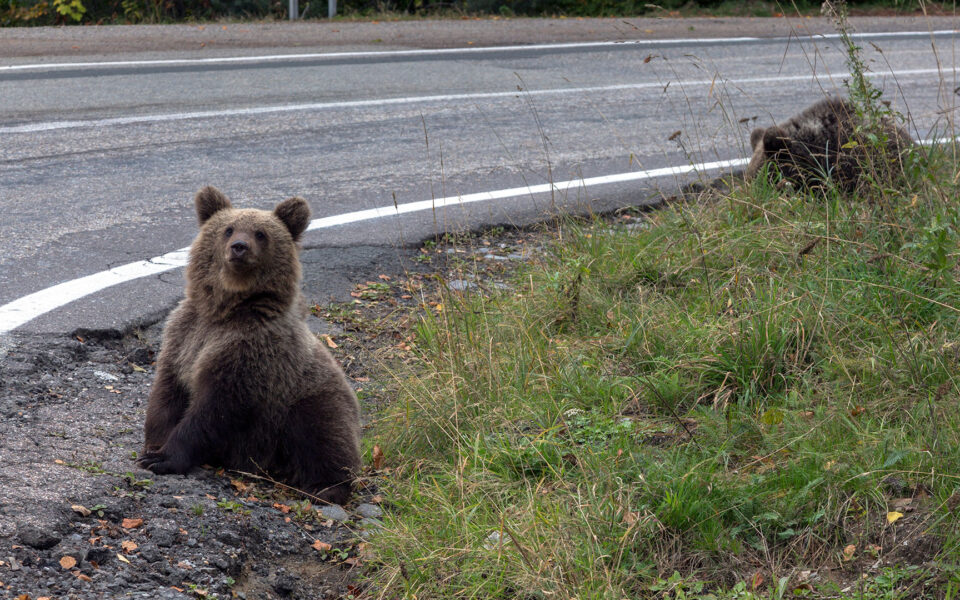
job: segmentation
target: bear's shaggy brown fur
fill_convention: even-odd
[[[156,473],[182,473],[204,463],[251,472],[259,472],[331,502],[342,503],[350,496],[352,479],[359,469],[359,405],[340,368],[305,324],[305,302],[300,292],[301,269],[297,241],[310,222],[310,209],[302,198],[290,198],[271,211],[233,208],[226,196],[209,186],[198,193],[195,202],[201,229],[191,248],[185,298],[171,314],[165,326],[155,380],[150,393],[145,426],[145,442],[139,465]]]
[[[818,102],[779,125],[753,130],[749,139],[754,154],[744,174],[747,180],[753,179],[765,163],[771,162],[777,165],[783,177],[796,185],[810,187],[831,180],[844,192],[854,191],[860,184],[865,171],[873,165],[894,167],[902,151],[913,144],[911,137],[903,128],[887,118],[882,125],[883,140],[878,147],[867,139],[865,132],[858,131],[858,126],[863,124],[854,107],[847,99],[829,98]]]

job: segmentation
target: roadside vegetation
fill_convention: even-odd
[[[368,439],[387,503],[384,528],[370,540],[369,596],[379,598],[606,598],[735,599],[786,598],[949,599],[960,597],[960,380],[958,253],[960,219],[957,146],[949,144],[908,150],[897,164],[864,165],[870,183],[849,196],[828,185],[802,191],[784,183],[774,169],[730,191],[667,204],[659,210],[586,220],[562,219],[544,233],[545,249],[517,270],[509,286],[442,287],[407,339],[419,358],[393,370],[394,402],[384,411]],[[889,116],[880,96],[858,72],[858,49],[850,43],[851,96],[869,124]]]
[[[641,0],[453,0],[341,0],[338,4],[338,19],[367,19],[524,17],[621,17],[642,16],[665,17],[700,16],[745,16],[768,17],[788,15],[819,15],[821,1],[797,0],[787,3],[770,0],[664,0],[652,3]],[[120,24],[198,22],[229,20],[279,20],[288,18],[288,2],[284,0],[0,0],[0,26],[24,26],[90,24]],[[954,3],[917,0],[854,0],[850,2],[857,14],[895,15],[902,14],[955,14]],[[321,19],[327,17],[327,1],[300,2],[301,17],[309,19]]]

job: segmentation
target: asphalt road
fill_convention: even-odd
[[[647,202],[695,176],[638,178],[638,171],[744,157],[750,129],[791,115],[827,93],[842,93],[846,66],[837,39],[808,33],[830,31],[825,20],[686,20],[444,21],[371,24],[329,23],[172,27],[96,27],[0,31],[0,309],[29,294],[123,264],[153,258],[189,245],[196,231],[191,195],[204,184],[218,185],[240,205],[268,208],[292,194],[309,199],[316,218],[440,198],[455,199],[450,206],[326,227],[309,232],[304,239],[305,287],[312,299],[344,298],[351,280],[402,267],[403,247],[449,229],[535,222],[556,210],[602,210]],[[860,38],[876,80],[919,138],[948,133],[956,99],[956,33],[921,33],[955,28],[952,22],[897,18],[855,21],[860,32],[922,32]],[[179,268],[114,286],[52,310],[17,327],[13,334],[67,333],[77,328],[125,328],[164,313],[181,296],[182,276]],[[458,205],[455,198],[487,191],[634,172],[635,180]]]

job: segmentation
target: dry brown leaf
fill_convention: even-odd
[[[289,506],[281,503],[274,503],[272,507],[281,511],[281,512],[285,514],[290,512],[290,510],[291,510]]]
[[[62,568],[66,570],[72,569],[77,565],[77,561],[74,557],[70,556],[64,556],[60,558],[59,563]]]
[[[121,547],[123,551],[129,554],[137,550],[138,546],[134,541],[130,540],[125,540],[121,542]]]
[[[89,576],[78,571],[74,571],[73,573],[77,578],[78,579],[85,582],[89,582],[93,580],[89,577]]]
[[[71,509],[78,514],[84,517],[90,517],[91,511],[85,507],[81,505],[71,505]]]
[[[843,550],[843,560],[848,561],[852,560],[856,551],[856,546],[852,544],[846,546]]]
[[[232,486],[238,493],[242,494],[246,494],[253,486],[241,480],[237,479],[231,479],[230,482]]]
[[[760,589],[763,584],[764,580],[762,574],[758,571],[752,576],[751,581],[752,590],[756,590]]]
[[[333,339],[329,334],[323,334],[321,337],[323,338],[326,344],[329,348],[334,349],[338,348],[338,346]]]
[[[124,518],[121,524],[122,528],[127,529],[134,529],[139,527],[144,524],[144,520],[141,518]]]
[[[391,279],[392,278],[388,275],[384,274],[380,274],[379,276],[378,274],[378,278],[385,281],[390,281]]]
[[[358,567],[363,563],[359,557],[350,557],[343,560],[343,563],[356,567]]]
[[[321,541],[322,540],[315,540],[311,546],[313,548],[318,551],[323,552],[327,552],[332,550],[332,545]]]
[[[375,444],[372,451],[373,466],[375,470],[379,470],[382,468],[384,457],[381,447],[377,444]]]
[[[22,594],[18,596],[17,595],[17,600],[31,600],[29,595],[27,594]]]

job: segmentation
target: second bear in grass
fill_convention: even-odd
[[[889,118],[882,118],[878,131],[872,132],[866,128],[864,119],[858,115],[856,108],[849,100],[834,97],[819,101],[781,124],[766,128],[757,128],[751,133],[750,142],[753,154],[745,173],[746,179],[752,180],[766,163],[775,164],[784,178],[798,186],[811,187],[832,182],[843,192],[855,191],[868,177],[877,176],[882,178],[899,169],[901,153],[914,144],[909,134]],[[877,136],[871,140],[870,133]]]
[[[344,503],[351,493],[351,484],[360,467],[358,402],[340,367],[306,325],[300,288],[301,270],[297,241],[310,222],[310,210],[304,199],[292,198],[281,203],[272,211],[233,208],[229,200],[215,188],[207,187],[198,193],[194,201],[201,229],[191,248],[185,297],[166,322],[155,380],[150,394],[145,425],[145,445],[138,464],[159,474],[183,473],[203,463],[265,475],[331,502]]]

